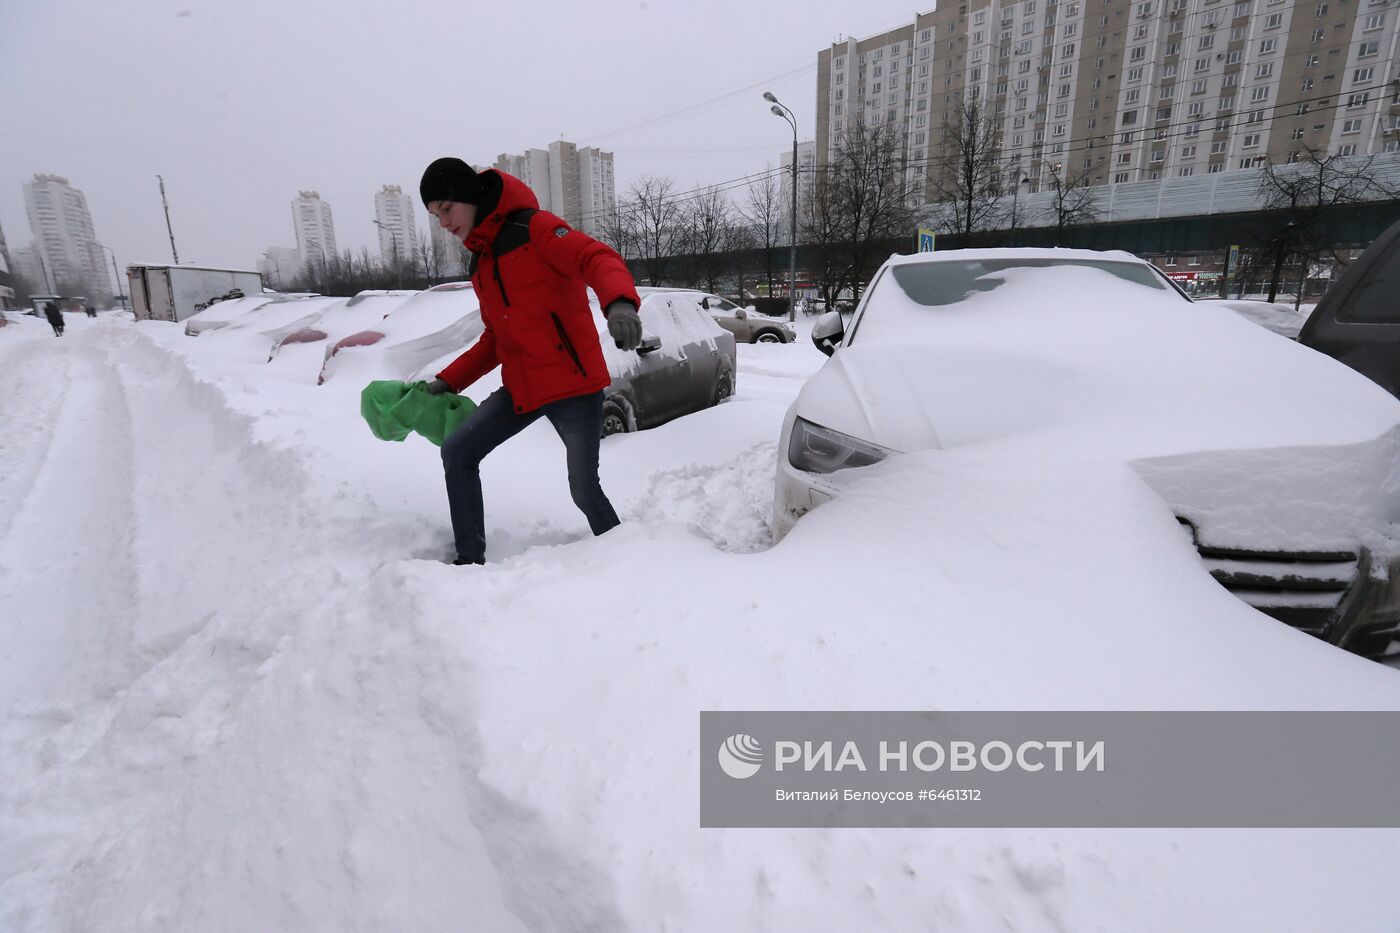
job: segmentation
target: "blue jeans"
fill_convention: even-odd
[[[621,522],[601,487],[598,474],[603,392],[553,401],[531,412],[517,413],[509,393],[504,387],[492,393],[444,443],[441,450],[452,525],[459,560],[483,564],[485,552],[484,510],[479,465],[490,452],[544,415],[551,423],[565,445],[569,485],[573,500],[586,517],[594,535],[601,535]]]

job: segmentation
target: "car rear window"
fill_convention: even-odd
[[[1167,287],[1149,266],[1137,263],[1079,259],[1041,258],[998,258],[977,260],[928,262],[893,266],[890,270],[894,280],[909,298],[924,306],[944,306],[959,303],[975,293],[991,291],[1003,283],[995,274],[1013,269],[1063,267],[1086,267],[1107,272],[1125,281],[1160,291],[1168,291]]]

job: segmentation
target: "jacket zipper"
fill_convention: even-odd
[[[556,327],[564,346],[572,359],[576,367],[582,376],[587,377],[587,373],[575,348],[565,329],[559,316],[552,311],[550,315]]]
[[[510,302],[505,288],[503,278],[500,272],[498,263],[493,257],[493,274],[495,278],[502,296],[503,302],[506,307],[510,307]]]

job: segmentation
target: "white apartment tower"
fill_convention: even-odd
[[[303,266],[315,261],[323,262],[334,257],[337,251],[331,207],[322,201],[317,191],[302,191],[291,203],[291,207],[298,252]]]
[[[84,194],[70,185],[63,176],[38,174],[23,186],[28,219],[35,243],[36,255],[43,263],[51,287],[62,289],[83,287],[110,293],[112,286],[101,249],[97,242]]]
[[[595,237],[616,210],[616,202],[612,153],[589,147],[580,149],[574,144],[562,140],[552,142],[547,150],[531,149],[520,155],[500,154],[494,167],[522,180],[535,192],[542,208],[560,216],[576,228]]]
[[[1000,188],[1008,192],[1025,177],[1034,191],[1056,173],[1108,184],[1191,176],[1296,160],[1307,154],[1359,155],[1400,150],[1400,98],[1396,90],[1400,11],[1392,0],[973,0],[939,7],[900,28],[867,39],[842,41],[818,53],[817,161],[823,165],[843,132],[858,120],[868,126],[894,122],[905,138],[912,179],[932,176],[923,193],[930,201],[939,195],[937,180],[948,142],[943,127],[962,105],[979,105],[1000,135]]]
[[[393,264],[396,249],[399,263],[411,263],[418,252],[418,235],[414,213],[414,198],[404,194],[398,185],[384,185],[375,197],[375,215],[382,261],[387,265]]]

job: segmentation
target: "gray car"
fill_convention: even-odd
[[[736,367],[735,335],[717,325],[688,292],[639,289],[642,305],[639,312],[643,325],[643,341],[635,352],[616,350],[600,313],[594,313],[612,382],[605,391],[603,436],[653,427],[678,417],[715,405],[734,394]]]
[[[714,294],[682,289],[654,288],[641,288],[639,294],[658,293],[681,294],[693,300],[711,316],[717,324],[734,335],[736,341],[744,343],[791,343],[795,338],[796,334],[793,328],[785,321],[763,315],[750,308],[741,307],[733,301]]]

